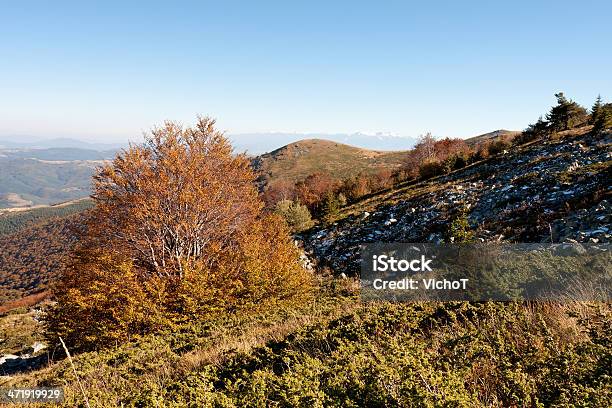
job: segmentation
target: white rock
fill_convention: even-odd
[[[20,358],[19,356],[11,354],[7,354],[0,357],[0,365],[4,364],[7,360],[15,360]]]
[[[390,219],[385,222],[385,226],[388,226],[392,224],[397,222],[398,221],[394,218],[392,218]]]
[[[34,342],[32,346],[31,346],[33,350],[33,354],[35,354],[39,351],[45,349],[47,346],[43,343],[36,341],[38,342]]]

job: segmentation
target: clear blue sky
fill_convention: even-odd
[[[553,93],[560,91],[589,107],[598,93],[612,101],[612,1],[493,1],[471,2],[299,1],[129,2],[125,1],[73,2],[2,1],[0,16],[0,139],[15,135],[80,137],[84,139],[114,141],[137,137],[141,132],[168,118],[190,123],[198,113],[217,117],[220,127],[232,133],[255,132],[390,132],[411,137],[429,130],[438,135],[463,137],[499,128],[520,129],[546,111],[554,101]]]

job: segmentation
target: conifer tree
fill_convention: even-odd
[[[597,119],[594,125],[593,132],[598,133],[607,130],[612,129],[612,103],[607,103],[609,104],[602,105],[598,114]]]
[[[275,208],[275,212],[284,218],[291,231],[295,233],[303,231],[309,228],[313,225],[310,212],[306,206],[290,200],[283,200],[278,202]]]
[[[597,122],[598,118],[601,113],[602,104],[602,100],[601,95],[598,95],[598,96],[593,105],[591,109],[591,115],[590,122],[591,124],[595,124]]]
[[[322,214],[324,222],[330,222],[338,215],[340,207],[340,203],[336,194],[330,191],[326,195],[325,199],[323,203]]]
[[[561,92],[554,95],[557,99],[557,105],[553,107],[547,117],[547,118],[553,131],[561,131],[568,130],[585,123],[588,115],[585,109],[574,101],[566,98],[564,94]]]

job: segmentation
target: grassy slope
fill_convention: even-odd
[[[364,149],[325,140],[314,139],[300,141],[280,148],[272,152],[254,158],[254,167],[260,175],[259,181],[263,184],[272,184],[281,179],[296,182],[315,172],[324,172],[341,179],[355,175],[361,172],[371,173],[381,169],[395,169],[401,165],[405,156],[405,152],[382,152]]]
[[[502,129],[498,130],[472,137],[466,140],[469,146],[473,147],[478,144],[483,142],[490,141],[500,138],[513,137],[521,133],[520,131],[513,131]]]
[[[609,406],[611,401],[612,322],[610,305],[467,303],[362,304],[352,292],[351,280],[332,281],[315,299],[297,307],[279,306],[276,310],[250,316],[228,316],[220,321],[186,326],[172,332],[136,339],[107,350],[75,355],[74,364],[91,406],[253,407],[394,406],[573,406],[573,402],[580,401],[586,406]],[[62,360],[38,371],[0,380],[0,386],[62,385],[66,387],[66,406],[82,406],[84,399],[68,361]]]

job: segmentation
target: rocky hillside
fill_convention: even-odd
[[[533,242],[558,242],[567,241],[590,242],[609,242],[612,231],[612,203],[610,199],[612,156],[610,135],[592,136],[587,127],[578,131],[561,133],[555,140],[538,140],[510,150],[445,176],[418,183],[408,183],[368,198],[346,208],[331,226],[314,228],[304,235],[306,246],[322,263],[330,266],[338,273],[356,274],[359,267],[359,244],[369,242],[440,242],[450,239],[447,235],[449,222],[462,211],[466,211],[470,226],[479,241]]]
[[[273,184],[279,180],[288,180],[295,183],[316,172],[324,172],[341,179],[356,175],[361,172],[372,173],[382,169],[395,169],[401,166],[405,158],[405,152],[400,151],[392,152],[387,152],[363,149],[331,141],[318,139],[309,139],[290,144],[268,153],[264,154],[253,159],[253,166],[258,175],[258,182],[261,187]]]

